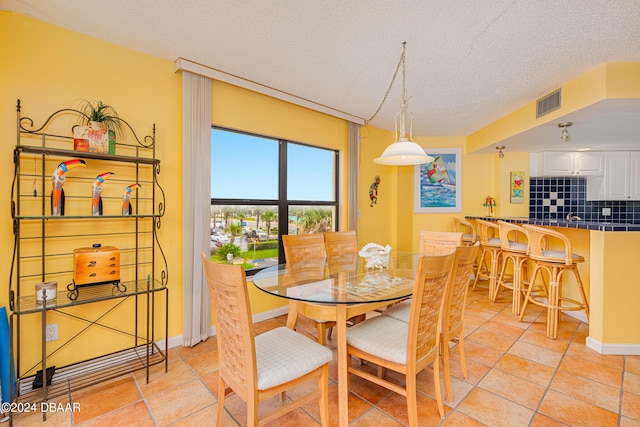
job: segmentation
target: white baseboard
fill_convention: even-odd
[[[288,313],[288,305],[285,306],[259,313],[252,316],[253,323],[255,323],[274,318]],[[178,347],[183,345],[183,335],[178,335],[180,336],[170,337],[168,341],[168,347],[171,348]],[[161,340],[156,342],[156,343],[160,349],[165,350],[165,340]],[[209,336],[216,336],[216,330],[214,325],[212,325],[209,332]]]
[[[640,344],[604,344],[598,341],[591,337],[587,337],[586,342],[586,346],[597,352],[601,354],[610,355],[640,355]]]

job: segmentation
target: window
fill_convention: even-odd
[[[212,131],[211,168],[211,250],[221,262],[242,263],[249,275],[262,268],[284,262],[280,235],[285,234],[312,233],[336,230],[338,225],[338,151],[214,127]]]

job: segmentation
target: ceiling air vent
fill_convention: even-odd
[[[560,108],[561,104],[561,89],[557,89],[557,90],[549,94],[544,97],[537,100],[536,105],[537,103],[536,119]]]

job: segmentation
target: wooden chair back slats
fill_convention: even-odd
[[[420,254],[446,254],[454,251],[456,247],[462,245],[462,232],[446,232],[424,230],[420,232]]]
[[[439,334],[439,328],[444,300],[443,296],[449,280],[455,255],[451,251],[449,254],[435,255],[424,255],[420,258],[417,269],[409,321],[408,343],[407,348],[408,365],[415,364],[417,373],[421,370],[432,360],[433,352],[438,352]]]
[[[353,230],[348,231],[326,232],[324,234],[325,250],[328,258],[334,257],[343,254],[356,253],[358,252],[358,248],[356,232]]]
[[[302,260],[326,257],[326,253],[323,233],[317,233],[313,234],[287,235],[282,236],[284,250],[286,262],[292,264]]]
[[[468,377],[464,348],[464,311],[466,304],[466,299],[472,272],[479,249],[479,241],[471,246],[461,246],[457,247],[450,280],[445,295],[440,345],[444,371],[445,395],[448,400],[452,400],[452,392],[450,368],[450,357],[449,342],[457,337],[462,369],[464,379]]]
[[[460,331],[463,323],[464,308],[466,304],[466,298],[473,267],[475,260],[479,250],[479,241],[472,246],[461,246],[456,248],[456,252],[451,279],[451,283],[448,290],[445,303],[445,311],[446,315],[443,320],[443,331],[446,331],[449,336]]]
[[[254,387],[253,381],[257,376],[254,342],[254,332],[252,326],[248,292],[245,285],[246,279],[244,270],[239,266],[234,269],[225,268],[226,266],[210,262],[203,255],[203,263],[215,320],[218,345],[220,372],[225,372],[225,379],[241,398],[246,401]]]

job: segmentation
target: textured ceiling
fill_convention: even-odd
[[[0,8],[25,14],[53,24],[172,61],[180,57],[367,119],[376,111],[390,83],[402,51],[402,42],[407,42],[406,77],[410,111],[414,113],[414,135],[468,135],[601,64],[609,62],[640,62],[640,0],[462,0],[458,1],[344,0],[249,0],[245,1],[195,0],[158,1],[154,0],[0,0]],[[370,124],[387,129],[394,129],[393,116],[399,111],[401,82],[397,80],[385,104]],[[511,138],[507,143],[517,150],[518,140]],[[626,110],[635,108],[635,121],[640,122],[637,108],[625,106]]]

